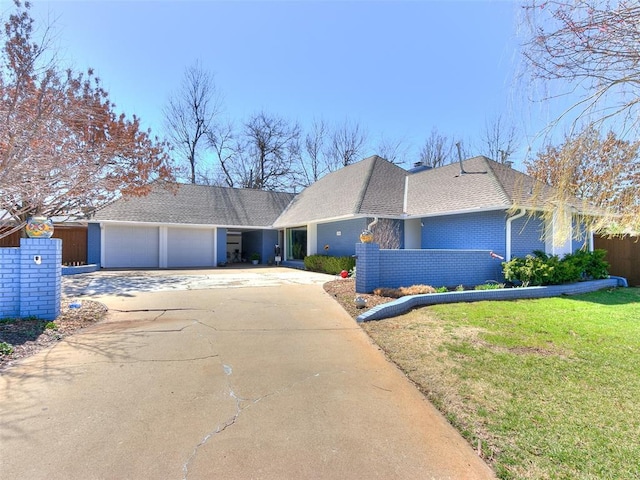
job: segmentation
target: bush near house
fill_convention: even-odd
[[[342,270],[351,271],[355,266],[355,258],[347,256],[340,257],[324,255],[309,255],[304,258],[304,264],[306,269],[311,271],[335,275],[339,274]]]
[[[573,254],[568,254],[561,258],[556,255],[549,255],[541,251],[536,251],[524,258],[515,258],[508,262],[503,262],[503,272],[506,280],[526,286],[553,285],[576,282],[587,279],[602,279],[608,276],[608,264],[604,259],[606,250],[595,250],[591,252],[581,250]]]

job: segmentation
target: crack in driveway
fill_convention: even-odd
[[[232,367],[220,361],[224,373],[227,378],[227,387],[229,397],[234,399],[235,403],[235,411],[233,415],[223,422],[218,424],[213,430],[206,434],[198,444],[194,448],[192,452],[183,465],[183,480],[187,480],[190,465],[196,457],[200,449],[206,445],[214,437],[222,433],[231,427],[235,425],[243,411],[267,398],[284,393],[309,380],[321,376],[320,372],[308,376],[298,381],[293,382],[282,388],[254,398],[244,398],[236,394],[229,378],[233,372]],[[247,402],[249,404],[242,405]]]

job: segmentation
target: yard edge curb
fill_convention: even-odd
[[[611,276],[606,279],[581,282],[563,285],[541,286],[503,289],[459,291],[442,293],[423,294],[403,297],[387,303],[376,306],[355,318],[358,323],[388,318],[400,315],[416,307],[450,303],[471,302],[487,300],[505,300],[528,299],[552,297],[563,295],[573,295],[591,292],[607,288],[620,287],[627,287],[627,280],[622,277]]]

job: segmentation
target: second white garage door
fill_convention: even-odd
[[[180,267],[210,267],[216,265],[215,258],[215,229],[181,228],[173,228],[169,227],[167,233],[167,267],[171,268]]]

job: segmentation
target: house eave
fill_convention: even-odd
[[[376,217],[382,219],[395,219],[402,220],[407,218],[406,214],[386,215],[371,213],[360,213],[358,214],[350,214],[332,217],[309,220],[297,223],[278,224],[274,224],[273,229],[281,229],[298,227],[302,225],[325,224],[340,221],[367,218],[372,218]]]
[[[275,227],[260,225],[261,226],[247,225],[213,224],[198,224],[186,223],[164,222],[146,222],[134,221],[112,220],[92,220],[88,223],[96,223],[102,225],[114,225],[148,227],[182,227],[207,229],[216,228],[221,228],[243,230],[273,230]]]
[[[344,215],[326,218],[308,220],[300,222],[296,222],[280,223],[276,222],[273,226],[274,229],[282,229],[298,227],[302,225],[317,224],[346,220],[364,217],[364,215],[348,214]]]

